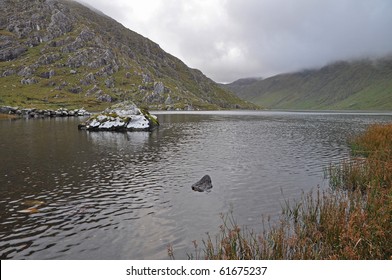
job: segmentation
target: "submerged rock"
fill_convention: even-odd
[[[209,175],[205,175],[204,177],[194,184],[191,186],[192,190],[200,192],[208,191],[213,187],[211,179]]]
[[[98,131],[102,130],[105,131],[149,131],[158,126],[160,126],[156,116],[151,115],[150,113],[145,110],[139,109],[133,102],[129,101],[124,101],[108,108],[99,114],[93,116],[89,118],[86,122],[79,124],[78,128],[82,129]]]

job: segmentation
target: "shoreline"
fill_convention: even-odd
[[[63,117],[72,117],[89,116],[92,114],[83,108],[72,110],[64,108],[60,108],[56,110],[48,109],[26,108],[6,106],[0,106],[0,115],[5,115],[14,116],[14,119],[19,118],[40,118]]]

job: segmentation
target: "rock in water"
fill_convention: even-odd
[[[147,110],[142,110],[136,107],[134,103],[130,101],[125,101],[112,106],[105,110],[99,114],[93,116],[89,118],[86,122],[79,124],[79,129],[83,129],[97,131],[149,131],[158,126],[160,126],[156,116],[151,115]]]
[[[192,190],[200,192],[208,191],[213,187],[211,179],[209,175],[205,175],[203,178],[194,184],[192,186]]]

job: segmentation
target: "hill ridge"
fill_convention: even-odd
[[[325,109],[338,110],[342,109],[355,110],[392,110],[392,57],[388,56],[376,60],[366,59],[351,61],[338,61],[327,65],[318,69],[309,69],[296,72],[279,74],[265,79],[251,79],[246,84],[246,79],[241,79],[226,85],[221,85],[225,88],[230,90],[242,98],[256,104],[263,104],[264,107],[275,109]]]
[[[43,107],[79,107],[83,105],[87,108],[97,108],[108,107],[109,103],[130,99],[140,106],[146,106],[152,109],[212,109],[255,108],[258,107],[242,100],[228,91],[223,89],[198,70],[189,68],[179,59],[161,49],[159,45],[120,24],[113,19],[75,1],[63,0],[34,0],[30,1],[12,0],[0,0],[0,6],[5,15],[0,20],[0,81],[2,85],[0,92],[0,104]]]

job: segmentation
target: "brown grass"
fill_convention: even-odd
[[[356,154],[361,154],[367,156],[372,156],[384,158],[390,160],[392,155],[392,123],[390,124],[374,124],[369,127],[364,133],[356,137],[351,141],[352,145],[353,152]]]
[[[5,119],[16,119],[17,117],[18,116],[6,114],[0,114],[0,120]]]
[[[195,253],[189,254],[189,258],[220,259],[288,259],[348,259],[352,260],[363,259],[392,259],[392,159],[391,155],[392,139],[392,124],[382,125],[378,124],[371,126],[362,134],[352,140],[353,150],[356,156],[337,165],[329,167],[328,174],[330,178],[331,188],[324,191],[318,190],[314,193],[304,194],[300,200],[291,204],[288,200],[283,210],[279,222],[271,225],[269,220],[261,233],[256,233],[248,229],[240,228],[235,221],[232,215],[222,215],[222,223],[219,233],[214,238],[209,235],[203,242],[202,250],[194,240]],[[170,252],[174,256],[172,248]]]

